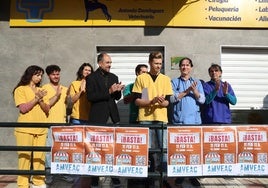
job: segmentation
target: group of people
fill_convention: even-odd
[[[137,77],[134,83],[127,85],[123,93],[125,103],[130,103],[130,108],[129,123],[150,124],[167,124],[168,122],[174,125],[190,125],[211,124],[231,124],[231,112],[229,106],[229,104],[235,105],[237,100],[233,90],[230,84],[221,80],[222,72],[221,66],[217,64],[213,64],[209,67],[208,72],[211,80],[207,82],[204,82],[191,76],[193,65],[192,60],[186,57],[180,60],[179,64],[180,76],[171,80],[160,72],[163,58],[161,52],[152,52],[149,57],[149,61],[150,71],[145,74],[139,75],[147,70],[147,65],[138,65],[136,68],[136,73]],[[157,136],[158,146],[166,147],[166,138],[162,138],[162,135],[166,136],[166,133],[163,134],[159,129],[155,134]],[[175,181],[176,186],[181,186],[183,182],[184,178],[178,177]],[[189,178],[190,182],[195,186],[199,186],[200,184],[196,178]],[[162,160],[162,169],[166,169],[167,156],[164,156]],[[150,141],[152,142],[152,136],[150,136]],[[153,134],[151,129],[150,135],[154,135]]]
[[[60,84],[60,76],[61,68],[57,65],[48,65],[45,70],[39,66],[35,65],[31,65],[26,69],[19,82],[14,89],[13,92],[15,103],[19,110],[18,122],[25,123],[67,123],[67,109],[72,108],[70,116],[70,124],[83,124],[88,121],[88,114],[90,107],[90,103],[87,99],[85,88],[85,78],[93,71],[93,67],[88,63],[82,64],[77,72],[77,79],[70,84],[69,88]],[[51,146],[52,139],[51,136],[50,129],[44,128],[31,127],[27,128],[15,128],[15,132],[16,142],[18,146]],[[34,170],[45,170],[45,168],[50,168],[51,157],[44,152],[35,152],[25,151],[18,151],[18,168],[21,170],[29,170],[31,166],[31,162],[32,160]],[[42,188],[46,187],[46,183],[49,184],[53,183],[54,176],[48,176],[34,175],[31,179],[33,188]],[[28,175],[19,175],[17,181],[18,187],[25,188],[30,188],[29,177]],[[50,82],[41,86],[42,77],[46,71],[49,81]],[[61,178],[68,182],[73,182],[74,178],[64,174]]]
[[[89,63],[82,64],[77,71],[77,78],[68,88],[60,84],[60,67],[56,65],[48,65],[45,70],[50,82],[42,86],[41,83],[44,72],[42,68],[36,65],[29,66],[25,71],[16,87],[14,88],[13,93],[16,106],[19,110],[18,122],[37,123],[68,123],[67,112],[70,111],[70,115],[69,122],[74,125],[82,125],[86,124],[103,125],[109,124],[114,126],[120,123],[120,118],[117,106],[116,101],[120,99],[123,92],[125,104],[130,104],[129,124],[134,124],[138,123],[142,125],[165,124],[169,123],[168,116],[171,117],[170,121],[173,125],[200,124],[227,124],[231,123],[231,113],[229,108],[229,104],[235,105],[236,101],[236,97],[230,84],[221,80],[222,68],[216,64],[212,64],[208,70],[211,80],[202,84],[200,80],[191,77],[191,73],[193,66],[192,60],[188,58],[184,58],[179,62],[180,76],[172,80],[160,72],[162,67],[163,60],[163,56],[161,52],[152,52],[149,56],[149,67],[145,64],[140,64],[136,67],[135,72],[137,76],[135,82],[126,86],[118,80],[118,76],[110,72],[112,61],[110,56],[106,53],[100,53],[97,59],[98,63],[98,67],[95,72]],[[50,144],[51,140],[47,128],[29,127],[31,128],[15,128],[15,133],[16,141],[18,146],[42,146]],[[31,166],[31,159],[33,162],[33,170],[45,170],[46,165],[48,168],[50,161],[49,156],[46,157],[44,152],[33,152],[33,156],[30,151],[18,151],[18,168],[21,170],[29,170]],[[33,188],[42,188],[46,187],[46,182],[51,182],[48,177],[40,175],[33,175],[31,179]],[[161,130],[154,131],[150,130],[150,147],[152,143],[153,134],[157,137],[158,142],[156,147],[166,147],[166,133],[162,134]],[[18,187],[23,188],[29,188],[29,175],[19,175],[17,181]],[[91,178],[91,188],[99,187],[99,179],[96,175]],[[117,177],[112,177],[113,187],[120,187],[120,181]],[[175,184],[180,187],[184,178],[176,178]],[[190,178],[192,185],[200,185],[198,180],[194,178]],[[166,168],[167,156],[162,159],[163,168]],[[72,177],[62,176],[67,181],[73,181]]]

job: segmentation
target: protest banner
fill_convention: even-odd
[[[168,127],[168,177],[183,176],[202,176],[202,166],[201,162],[202,158],[202,148],[201,127],[191,127],[189,126],[185,127],[181,127],[175,126],[177,127]]]
[[[258,126],[254,125],[256,126],[237,126],[238,144],[238,154],[237,152],[238,163],[239,175],[267,175],[268,173],[268,164],[267,155],[268,151],[267,134],[268,129],[267,126]]]
[[[113,175],[114,173],[113,165],[114,155],[114,129],[113,127],[99,126],[86,126],[85,129],[85,170],[84,174],[91,175],[102,175],[104,176],[109,175]]]
[[[65,126],[60,126],[58,127],[51,127],[52,131],[52,135],[53,143],[51,151],[52,158],[51,167],[51,173],[60,174],[80,174],[83,172],[84,164],[84,138],[83,140],[84,132],[84,128],[80,126],[71,126],[73,127]]]
[[[236,142],[236,131],[235,127],[227,126],[203,126],[203,155],[203,175],[223,175],[230,176],[237,175],[236,152],[237,147]]]
[[[115,167],[115,174],[119,176],[142,177],[148,177],[148,142],[149,138],[148,137],[149,129],[147,128],[122,127],[122,128],[117,127],[115,130],[115,161],[114,159],[115,164],[114,169]]]

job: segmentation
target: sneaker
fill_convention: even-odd
[[[92,177],[91,180],[91,188],[99,188],[99,178],[97,177]]]
[[[197,178],[189,178],[189,180],[191,184],[191,185],[196,186],[200,186],[200,183]]]
[[[117,178],[111,178],[112,182],[113,188],[117,188],[121,186],[121,183],[119,179]]]
[[[69,183],[73,183],[74,182],[74,178],[68,175],[60,175],[59,178],[60,179],[64,181]]]
[[[178,186],[182,186],[182,184],[184,180],[184,178],[183,177],[179,177],[175,179],[175,185]]]
[[[47,175],[45,178],[45,183],[48,185],[52,185],[54,180],[54,177],[51,175]]]

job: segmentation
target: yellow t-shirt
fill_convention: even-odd
[[[46,116],[39,104],[37,104],[28,112],[24,114],[20,113],[19,114],[18,119],[17,121],[21,123],[46,123]],[[34,99],[35,98],[35,94],[31,87],[27,85],[28,86],[19,86],[19,87],[15,89],[14,96],[15,104],[17,107],[22,104],[26,103]],[[47,128],[32,128],[22,127],[20,128],[15,128],[15,131],[20,132],[34,134],[46,134],[47,132]],[[41,88],[36,88],[39,89]]]
[[[49,113],[47,118],[47,122],[52,123],[66,123],[66,102],[67,92],[68,88],[64,86],[60,85],[60,86],[62,89],[60,97],[58,101],[50,108]],[[47,95],[43,98],[45,103],[48,104],[49,104],[49,99],[56,95],[56,91],[50,83],[49,83],[42,86],[42,89],[44,89],[47,91]]]
[[[158,96],[162,96],[166,97],[166,95],[172,95],[173,93],[170,78],[160,73],[154,82],[150,75],[151,74],[145,73],[147,74],[142,74],[138,76],[134,84],[132,92],[141,93],[142,93],[145,88],[147,88],[148,95],[148,99],[151,100],[155,97]],[[147,107],[139,107],[139,110],[138,121],[160,121],[166,123],[168,122],[167,113],[167,108],[161,106],[156,103],[157,104]]]
[[[89,113],[91,106],[91,104],[87,99],[86,93],[82,93],[80,97],[73,105],[72,111],[71,118],[88,121],[89,117]],[[77,93],[80,91],[81,81],[73,81],[70,86],[69,91],[72,98],[76,93]]]

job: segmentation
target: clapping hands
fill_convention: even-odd
[[[117,91],[121,91],[125,88],[125,84],[124,86],[121,82],[117,83],[119,84],[115,83],[109,88],[109,92],[110,94],[116,92]]]
[[[35,97],[39,100],[43,99],[44,96],[47,95],[47,91],[45,90],[39,90],[35,93]]]
[[[222,85],[223,92],[225,95],[228,93],[228,84],[225,80],[225,82],[223,82],[223,84],[221,84],[221,82],[219,79],[217,82],[216,80],[215,88],[216,92],[217,90],[218,92],[221,86]]]
[[[164,95],[162,95],[160,96],[155,97],[151,100],[151,104],[153,104],[157,103],[161,106],[166,106],[165,103],[166,101]]]
[[[85,92],[86,90],[86,80],[84,79],[81,80],[80,90],[81,92]]]

